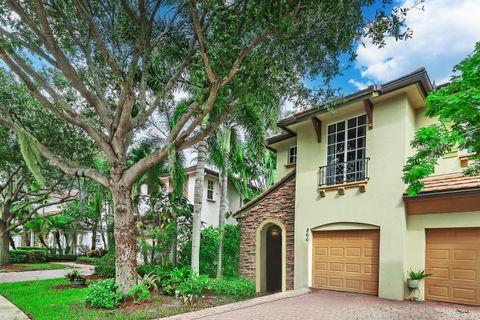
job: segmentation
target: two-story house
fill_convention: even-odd
[[[434,175],[426,180],[423,192],[411,197],[405,195],[406,186],[402,181],[402,169],[408,157],[414,153],[410,143],[417,129],[435,121],[424,116],[424,99],[433,88],[425,69],[419,70],[383,85],[375,85],[346,97],[342,103],[331,108],[317,108],[298,113],[277,123],[284,132],[267,139],[268,146],[277,153],[277,181],[275,185],[234,213],[242,227],[240,272],[242,276],[256,281],[257,291],[281,291],[304,287],[320,288],[377,295],[382,298],[405,299],[410,293],[406,283],[408,270],[425,270],[433,275],[421,283],[420,294],[421,299],[480,305],[480,177],[462,177],[462,167],[468,166],[468,153],[461,150],[445,155],[439,162]]]

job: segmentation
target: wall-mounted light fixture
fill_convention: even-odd
[[[310,230],[308,227],[306,230],[306,242],[309,242]]]
[[[270,229],[270,234],[272,237],[276,237],[280,236],[280,231],[281,231],[279,227],[275,226],[272,226]]]

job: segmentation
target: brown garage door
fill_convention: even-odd
[[[480,305],[480,228],[457,228],[453,229],[428,229],[426,235],[426,272],[434,275],[426,279],[426,286],[425,291],[426,299],[431,300],[451,302],[476,305]]]
[[[378,272],[379,230],[349,230],[347,231],[318,231],[313,233],[313,253],[312,284],[314,288],[324,288],[336,290],[362,293],[378,295]]]

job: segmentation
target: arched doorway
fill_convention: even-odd
[[[286,290],[286,232],[285,227],[280,221],[273,219],[266,219],[259,226],[256,233],[256,288],[257,292],[277,292]]]
[[[271,225],[267,228],[266,237],[266,286],[267,292],[278,292],[282,290],[282,233],[280,228],[276,225]]]

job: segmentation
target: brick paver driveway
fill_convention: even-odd
[[[452,320],[480,320],[480,308],[445,303],[425,302],[396,301],[381,299],[376,297],[358,294],[343,293],[324,290],[320,290],[302,295],[250,306],[232,311],[227,311],[224,305],[222,312],[214,315],[207,315],[201,311],[196,313],[180,315],[174,319],[207,319],[211,320],[218,319],[240,320],[263,319],[286,320],[286,319],[305,320],[380,320],[441,320],[445,319]]]

